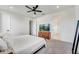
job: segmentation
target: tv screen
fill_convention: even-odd
[[[39,31],[50,31],[50,24],[40,24],[39,27]]]

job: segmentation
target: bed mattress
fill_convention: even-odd
[[[9,43],[11,47],[12,49],[13,47],[14,53],[19,54],[29,54],[33,53],[43,46],[44,45],[46,45],[46,43],[44,39],[44,38],[37,37],[29,35],[25,35],[21,36],[13,37],[7,39],[7,40]]]

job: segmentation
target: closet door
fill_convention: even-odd
[[[36,36],[37,34],[37,25],[36,20],[31,20],[31,35]]]

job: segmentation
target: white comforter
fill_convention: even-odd
[[[28,54],[33,53],[43,46],[45,44],[46,44],[45,40],[42,38],[28,35],[23,35],[25,36],[20,36],[8,38],[7,41],[9,44],[12,49],[13,47],[14,53],[21,54],[26,54],[24,53]]]

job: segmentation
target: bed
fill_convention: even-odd
[[[5,38],[5,39],[8,43],[9,48],[13,49],[13,51],[12,49],[13,53],[18,54],[32,54],[37,52],[38,50],[46,45],[46,43],[44,39],[44,38],[37,37],[29,35],[25,35],[21,36],[18,36]]]

